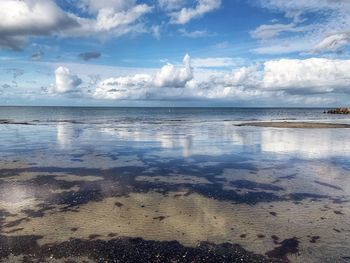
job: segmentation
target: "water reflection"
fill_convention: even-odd
[[[36,203],[35,195],[32,188],[27,186],[24,184],[2,184],[0,188],[0,195],[1,199],[0,202],[0,207],[8,211],[13,214],[17,213],[23,209],[30,209],[34,207]]]
[[[346,129],[316,129],[312,130],[292,129],[257,128],[245,127],[237,127],[231,122],[215,123],[199,125],[195,124],[178,125],[178,131],[165,125],[159,125],[155,131],[153,126],[135,127],[102,128],[100,132],[109,134],[119,141],[138,142],[149,142],[148,146],[157,146],[160,142],[160,146],[165,149],[181,150],[182,157],[187,157],[200,154],[221,155],[243,150],[254,153],[287,154],[302,158],[326,158],[350,155],[350,135]]]
[[[79,125],[75,125],[64,122],[58,122],[57,125],[57,143],[60,149],[71,149],[74,142],[73,141],[78,139],[83,132],[83,127],[82,129]]]
[[[346,129],[336,130],[332,129],[322,130],[313,130],[281,129],[261,129],[261,147],[262,151],[271,152],[277,154],[282,154],[284,153],[291,154],[305,158],[327,158],[339,156],[345,157],[350,155],[350,133]]]
[[[350,134],[344,129],[301,130],[246,127],[237,127],[235,121],[211,121],[170,120],[153,122],[133,121],[94,123],[76,123],[64,121],[52,124],[25,127],[18,125],[1,134],[5,146],[1,149],[0,172],[0,242],[8,244],[21,244],[18,240],[26,240],[30,246],[39,245],[41,250],[50,244],[54,249],[68,244],[84,255],[85,247],[96,247],[97,241],[122,242],[122,237],[134,238],[139,237],[158,244],[175,239],[183,246],[196,247],[204,240],[219,245],[226,242],[239,245],[239,252],[246,256],[252,251],[264,259],[269,255],[297,262],[318,262],[333,259],[340,262],[347,257],[349,242],[350,197],[349,176]],[[34,241],[25,239],[32,235],[39,238]],[[8,254],[0,252],[0,257],[7,258]],[[26,255],[30,252],[15,248]],[[285,243],[296,246],[286,248]],[[118,247],[128,247],[127,242]]]

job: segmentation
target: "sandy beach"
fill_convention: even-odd
[[[235,126],[250,126],[261,127],[282,128],[287,128],[308,129],[327,129],[346,128],[350,128],[350,124],[338,124],[334,123],[306,122],[299,122],[295,121],[291,122],[284,121],[286,122],[250,122],[238,124]]]

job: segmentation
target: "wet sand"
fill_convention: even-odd
[[[350,188],[344,183],[349,179],[346,167],[331,167],[320,162],[310,162],[285,166],[277,166],[268,161],[256,163],[252,160],[238,163],[222,169],[222,163],[207,165],[201,161],[194,165],[175,160],[177,164],[171,172],[159,171],[154,161],[144,160],[137,171],[133,166],[119,168],[117,160],[110,160],[117,168],[108,170],[61,167],[34,167],[23,163],[18,167],[12,162],[6,161],[1,163],[0,193],[1,197],[0,241],[5,248],[0,257],[10,260],[12,256],[34,260],[65,259],[81,262],[83,258],[94,259],[101,258],[112,261],[123,256],[127,257],[126,262],[133,262],[140,256],[149,254],[153,263],[158,253],[165,263],[171,259],[183,262],[207,262],[212,258],[222,257],[222,262],[234,262],[243,258],[243,262],[318,262],[337,258],[340,262],[347,257],[346,251],[339,250],[339,246],[350,246],[348,238],[350,210],[348,205]],[[140,255],[134,255],[127,252],[139,246]],[[169,251],[174,251],[174,257],[169,258]],[[327,246],[331,239],[333,246]],[[114,245],[121,247],[113,250]],[[106,246],[110,252],[106,253]]]
[[[327,129],[346,128],[350,128],[350,124],[344,124],[326,123],[306,122],[250,122],[246,123],[242,123],[235,126],[248,126],[261,127],[282,128],[291,128],[310,129]]]

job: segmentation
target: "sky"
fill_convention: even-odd
[[[125,0],[0,0],[0,105],[97,106],[219,106],[254,107],[316,107],[349,106],[350,96],[350,0]]]

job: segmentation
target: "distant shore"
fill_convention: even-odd
[[[250,122],[248,123],[243,123],[235,125],[237,126],[250,126],[261,127],[282,128],[293,128],[310,129],[331,128],[350,128],[350,124],[344,124],[324,123],[304,122]]]
[[[331,114],[350,114],[350,108],[334,108],[336,109],[331,109],[324,113]]]

